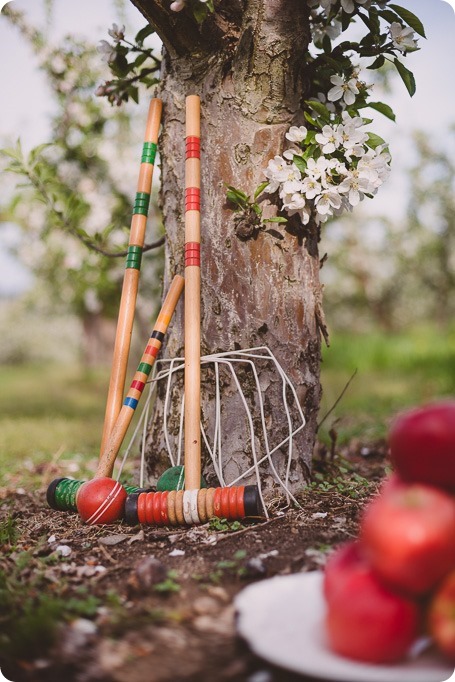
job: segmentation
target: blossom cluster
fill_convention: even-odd
[[[305,225],[313,218],[318,224],[324,222],[331,216],[340,214],[358,205],[366,196],[373,197],[389,175],[391,158],[384,144],[371,145],[369,136],[363,129],[365,122],[360,116],[351,116],[348,112],[343,112],[340,122],[324,125],[319,133],[309,132],[305,126],[292,126],[285,136],[293,145],[284,152],[282,156],[275,156],[269,163],[264,173],[268,181],[264,191],[270,193],[278,192],[284,209],[289,216],[298,214]],[[310,157],[304,153],[310,145],[315,148]]]

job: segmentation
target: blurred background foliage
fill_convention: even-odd
[[[119,108],[94,95],[95,88],[109,75],[91,41],[69,36],[51,47],[44,28],[36,29],[19,13],[11,13],[12,29],[32,47],[47,81],[54,106],[51,140],[27,154],[13,139],[0,160],[2,170],[9,169],[27,180],[16,186],[10,179],[0,204],[0,230],[14,225],[19,235],[13,254],[33,275],[33,285],[21,295],[0,299],[0,318],[4,332],[0,339],[0,485],[24,485],[28,475],[41,475],[44,483],[58,471],[79,477],[95,467],[105,403],[112,340],[125,259],[116,257],[125,249],[143,132],[144,112],[137,107]],[[414,132],[414,165],[410,171],[407,215],[399,219],[357,211],[325,225],[320,252],[324,262],[321,274],[325,287],[325,307],[331,335],[331,346],[323,350],[322,379],[324,394],[320,418],[330,411],[320,430],[321,440],[367,444],[384,437],[391,415],[404,407],[454,393],[455,365],[454,279],[455,273],[455,128],[448,129],[443,146],[427,133]],[[147,253],[142,271],[133,360],[138,357],[161,297],[162,248]],[[148,241],[158,241],[163,233],[156,194],[150,212]],[[116,0],[112,12],[121,22],[124,2]],[[51,19],[54,2],[46,0],[47,16]]]

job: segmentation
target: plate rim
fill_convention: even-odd
[[[311,666],[304,670],[300,667],[296,667],[295,661],[290,662],[276,655],[273,649],[264,649],[257,640],[252,640],[248,632],[248,623],[244,605],[253,593],[263,594],[262,606],[268,602],[268,608],[273,605],[273,598],[270,591],[270,583],[279,582],[283,587],[295,585],[303,592],[311,587],[318,591],[317,599],[322,600],[322,587],[323,571],[317,570],[270,578],[249,585],[236,595],[234,599],[234,604],[236,612],[236,628],[239,635],[243,638],[254,653],[264,660],[285,670],[289,670],[302,675],[310,675],[321,680],[332,680],[338,682],[365,682],[367,674],[372,682],[392,682],[392,675],[398,674],[393,682],[402,682],[403,673],[407,673],[405,682],[411,682],[410,677],[414,671],[420,673],[415,676],[416,682],[423,682],[422,673],[439,675],[438,679],[432,677],[431,682],[448,682],[453,676],[449,663],[444,660],[442,656],[431,653],[426,654],[420,658],[391,665],[376,665],[341,657],[327,649],[328,659],[339,661],[342,667],[341,676],[335,676],[333,671],[322,671]],[[312,615],[310,623],[320,628],[324,611]],[[324,636],[320,629],[319,634],[323,642]],[[284,595],[273,595],[279,599]],[[321,647],[322,653],[326,647]],[[424,682],[429,682],[428,676]]]

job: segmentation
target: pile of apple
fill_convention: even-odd
[[[359,540],[342,545],[329,557],[324,574],[324,594],[327,606],[326,631],[331,648],[340,655],[372,663],[392,663],[405,659],[414,643],[423,635],[430,635],[440,652],[451,661],[455,661],[455,401],[445,401],[414,409],[398,417],[392,426],[389,438],[390,451],[394,472],[384,483],[378,495],[365,508],[361,521]]]

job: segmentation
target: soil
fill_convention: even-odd
[[[189,529],[141,527],[132,528],[120,523],[92,528],[83,524],[76,514],[51,511],[45,504],[45,492],[3,490],[0,520],[2,529],[14,528],[9,534],[2,531],[3,555],[0,564],[3,580],[0,590],[0,603],[4,611],[0,620],[0,666],[5,677],[16,682],[91,682],[140,682],[244,680],[249,682],[314,681],[276,668],[257,658],[236,634],[233,597],[249,583],[278,575],[321,569],[333,547],[356,536],[361,510],[371,495],[375,494],[387,468],[385,444],[366,447],[356,443],[333,456],[321,445],[314,460],[313,483],[299,495],[300,508],[287,508],[284,501],[273,502],[268,520],[231,527],[219,522]]]

